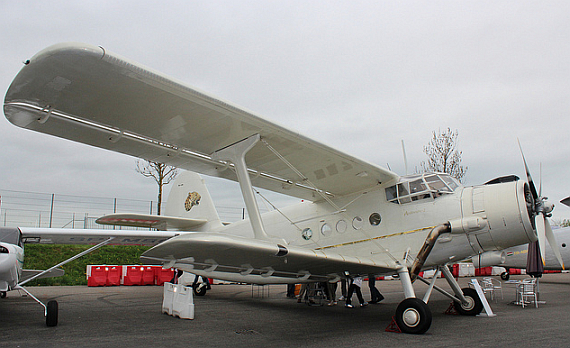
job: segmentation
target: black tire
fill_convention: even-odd
[[[500,274],[501,279],[505,281],[509,280],[510,276],[509,272],[507,271],[502,273],[501,272],[501,276]]]
[[[195,296],[205,296],[207,291],[207,287],[206,286],[202,286],[198,285],[199,286],[193,287],[193,292]]]
[[[7,292],[3,291],[1,292],[0,293],[0,298],[6,298],[7,294]]]
[[[58,322],[58,302],[54,300],[52,300],[47,303],[46,326],[51,327],[57,326]]]
[[[483,305],[478,295],[476,290],[469,288],[463,288],[462,290],[465,297],[469,303],[467,305],[461,304],[463,303],[454,302],[454,307],[457,312],[462,315],[471,316],[475,316],[481,313],[483,309]]]
[[[395,320],[401,331],[405,333],[416,334],[423,334],[430,328],[432,320],[432,315],[428,305],[421,300],[416,298],[407,298],[400,303],[396,309]]]

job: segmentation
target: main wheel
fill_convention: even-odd
[[[396,323],[402,332],[414,334],[422,334],[426,332],[431,325],[432,319],[432,315],[430,310],[426,303],[419,299],[415,298],[407,298],[398,305],[395,316]]]
[[[195,296],[205,296],[207,291],[207,287],[206,284],[202,283],[201,283],[197,286],[192,288]]]
[[[463,288],[462,290],[465,297],[467,301],[467,304],[460,303],[458,302],[454,302],[454,306],[457,312],[462,315],[473,316],[478,315],[483,309],[483,305],[478,295],[476,290],[469,288]]]
[[[48,327],[52,327],[57,326],[58,322],[58,302],[54,300],[52,300],[47,303],[47,307],[46,324]]]
[[[0,293],[0,298],[6,298],[7,294],[7,292],[3,291],[1,292]]]
[[[507,270],[506,272],[502,272],[500,276],[502,280],[506,281],[509,280],[510,276],[509,272]]]

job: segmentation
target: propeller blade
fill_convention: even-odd
[[[520,141],[517,139],[519,147],[523,160],[525,168],[528,183],[532,194],[534,199],[537,200],[539,196],[537,192],[528,167],[526,161],[522,148],[520,144]]]
[[[545,234],[546,238],[563,270],[565,270],[565,267],[563,262],[558,244],[556,240],[549,222],[548,219],[545,219]]]
[[[568,197],[567,197],[561,200],[560,203],[564,204],[565,205],[570,207],[570,196]]]
[[[544,264],[545,256],[545,245],[546,239],[545,224],[545,220],[543,215],[538,213],[535,217],[535,223],[538,240],[539,247],[541,256]]]
[[[539,197],[542,197],[542,163],[540,163],[539,178],[539,191],[538,193]]]

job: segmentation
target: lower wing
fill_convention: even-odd
[[[395,272],[397,268],[395,261],[356,257],[322,251],[283,245],[277,243],[217,233],[201,233],[197,232],[184,234],[170,239],[146,251],[140,258],[146,263],[152,264],[163,263],[166,267],[173,266],[197,274],[207,274],[219,279],[262,284],[307,281],[322,281],[338,279],[345,274],[389,274]]]

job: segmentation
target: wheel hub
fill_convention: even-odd
[[[466,302],[461,302],[461,306],[464,310],[469,311],[473,309],[475,305],[475,300],[469,296],[464,296],[466,300]]]
[[[410,327],[414,327],[418,325],[420,321],[420,315],[418,311],[416,309],[412,308],[407,308],[404,312],[402,317],[405,324]]]

